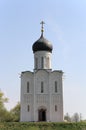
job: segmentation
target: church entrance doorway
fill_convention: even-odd
[[[40,109],[38,112],[39,121],[46,121],[46,109]]]

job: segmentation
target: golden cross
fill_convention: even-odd
[[[43,35],[44,29],[43,25],[45,24],[43,20],[40,24],[42,25],[41,28],[42,35]]]

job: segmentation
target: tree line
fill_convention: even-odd
[[[9,111],[7,110],[4,104],[5,103],[9,102],[8,101],[8,98],[5,97],[3,92],[0,90],[0,122],[18,122],[20,119],[20,103],[18,102],[16,106]]]
[[[75,113],[71,116],[70,117],[69,113],[66,113],[64,117],[64,121],[69,122],[81,122],[82,120],[82,114],[80,113],[79,115],[77,112]]]

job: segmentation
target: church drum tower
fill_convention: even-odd
[[[33,72],[29,71],[25,71],[21,73],[21,108],[20,117],[20,121],[24,122],[39,121],[43,121],[58,122],[62,122],[63,120],[63,95],[62,82],[62,78],[63,72],[59,70],[56,70],[52,71],[51,62],[52,51],[53,49],[52,45],[48,40],[44,38],[43,33],[44,31],[43,26],[44,22],[43,21],[41,22],[42,26],[41,31],[41,35],[39,39],[33,44],[32,48],[34,56],[34,70]]]

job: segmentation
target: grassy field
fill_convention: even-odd
[[[5,122],[3,123],[4,122],[0,123],[0,130],[86,130],[86,123],[45,123],[41,122],[31,123],[26,123],[12,122]]]

